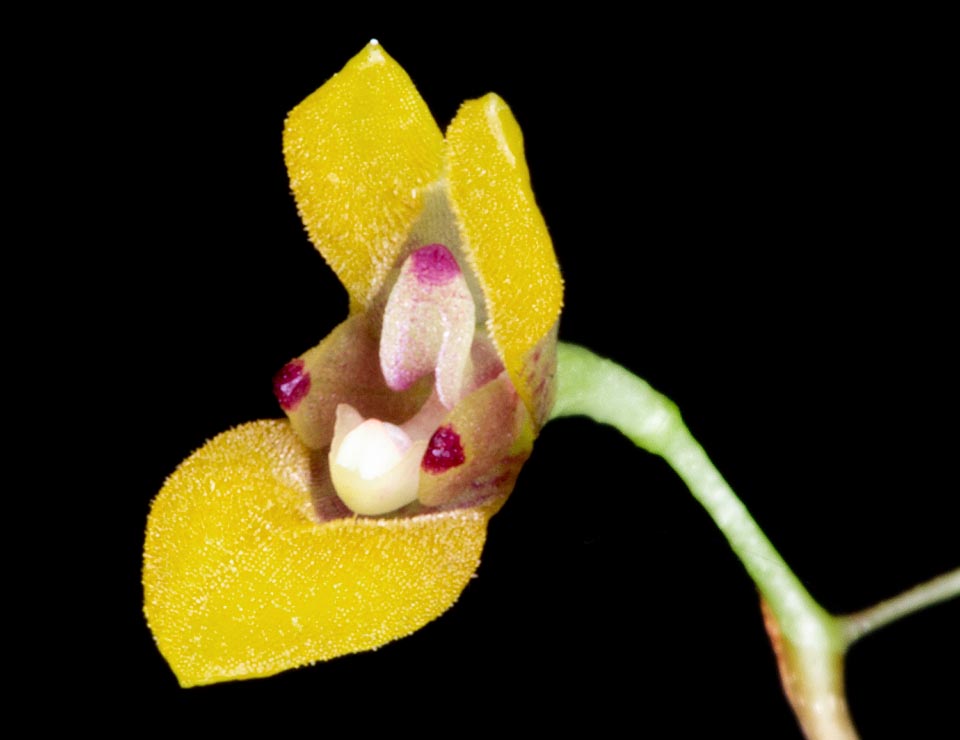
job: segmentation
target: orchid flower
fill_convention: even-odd
[[[262,676],[382,645],[417,630],[452,606],[478,567],[489,518],[505,503],[545,421],[577,414],[610,425],[672,466],[717,525],[760,591],[764,619],[788,699],[807,738],[857,738],[846,700],[842,667],[847,649],[866,634],[918,610],[960,596],[960,567],[860,612],[836,616],[820,605],[784,560],[685,425],[676,406],[633,373],[580,347],[556,342],[563,287],[549,236],[532,194],[520,130],[505,103],[495,95],[465,102],[443,136],[405,72],[373,41],[342,70],[289,114],[283,151],[295,199],[310,238],[345,286],[350,300],[350,316],[317,346],[283,366],[273,382],[286,419],[251,422],[216,437],[180,465],[153,502],[147,528],[143,573],[146,616],[158,646],[183,686]]]
[[[262,676],[378,646],[413,632],[451,607],[477,569],[489,519],[504,503],[553,404],[557,322],[562,302],[562,283],[548,233],[531,191],[520,129],[505,102],[494,94],[464,103],[443,137],[407,74],[373,41],[336,75],[289,114],[284,135],[284,154],[297,206],[310,238],[349,292],[351,315],[320,344],[279,370],[273,388],[288,420],[255,421],[219,435],[181,464],[152,503],[144,552],[145,613],[156,642],[183,686]]]

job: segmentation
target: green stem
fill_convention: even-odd
[[[558,348],[558,394],[551,418],[583,415],[616,428],[639,446],[662,457],[674,469],[716,523],[763,596],[765,624],[776,654],[784,690],[807,737],[813,740],[856,740],[857,734],[847,709],[843,678],[843,657],[848,645],[861,636],[907,614],[960,594],[960,568],[868,609],[839,618],[826,612],[799,581],[686,427],[675,404],[623,368],[578,346],[561,343]]]
[[[847,645],[867,634],[911,613],[960,595],[960,568],[914,587],[894,597],[868,608],[841,618]]]
[[[578,346],[561,343],[558,349],[558,392],[552,418],[582,415],[613,426],[639,446],[664,458],[683,480],[720,529],[756,584],[777,620],[784,635],[800,648],[831,654],[842,650],[842,635],[837,622],[812,597],[788,566],[686,427],[675,404],[625,369]]]

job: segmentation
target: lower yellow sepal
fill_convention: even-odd
[[[452,606],[477,568],[493,506],[448,511],[405,518],[318,520],[310,497],[311,453],[295,437],[287,421],[261,421],[247,424],[217,436],[180,465],[154,500],[148,521],[143,574],[146,618],[159,648],[183,687],[265,676],[341,655],[371,649],[412,633]]]

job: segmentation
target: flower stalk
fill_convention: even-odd
[[[581,415],[616,428],[638,446],[663,458],[678,474],[723,533],[760,592],[765,624],[775,652],[784,690],[807,737],[813,740],[854,740],[858,737],[847,707],[842,663],[848,646],[863,635],[908,614],[960,594],[960,568],[863,611],[845,616],[832,616],[814,598],[795,575],[686,427],[675,404],[629,371],[578,346],[561,342],[558,347],[557,399],[551,418]]]

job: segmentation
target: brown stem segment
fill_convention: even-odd
[[[761,606],[765,626],[772,644],[785,694],[792,707],[806,738],[810,740],[855,740],[859,738],[849,713],[844,686],[844,653],[842,647],[829,647],[824,651],[805,649],[800,651],[783,633],[772,610],[762,597]]]

